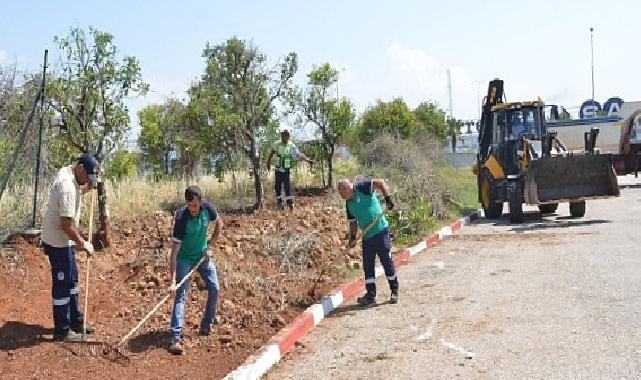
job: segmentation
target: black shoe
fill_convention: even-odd
[[[82,334],[83,332],[83,326],[82,324],[78,326],[73,326],[72,325],[71,330],[77,333]],[[94,334],[96,330],[95,327],[91,326],[92,325],[87,325],[86,328],[86,334]]]
[[[74,332],[75,331],[70,330],[67,334],[54,334],[53,340],[55,341],[72,342],[82,342],[83,338],[82,334]]]
[[[398,289],[393,289],[395,290],[391,290],[390,301],[391,304],[397,304],[399,301],[399,294]]]
[[[374,295],[367,292],[364,296],[357,298],[357,303],[361,306],[371,306],[375,304],[376,300]]]

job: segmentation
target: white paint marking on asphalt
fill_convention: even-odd
[[[472,351],[468,351],[460,347],[453,343],[445,341],[446,340],[441,339],[440,341],[444,346],[453,351],[455,351],[461,353],[465,356],[466,359],[473,359],[475,355]]]
[[[433,329],[435,324],[435,319],[433,318],[430,323],[425,333],[417,337],[417,340],[422,341],[430,339],[433,333]]]
[[[423,240],[418,244],[410,248],[409,247],[409,252],[410,256],[413,256],[417,254],[426,249],[427,249],[427,243]]]
[[[375,277],[379,277],[383,275],[384,273],[384,268],[380,266],[377,266],[375,269]]]
[[[432,263],[431,266],[440,270],[443,270],[445,266],[444,262],[440,261],[439,261]]]

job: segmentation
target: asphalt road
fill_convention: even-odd
[[[401,300],[398,305],[385,304],[389,293],[385,282],[379,281],[379,306],[364,310],[356,308],[352,299],[304,338],[300,347],[267,375],[268,379],[336,379],[521,378],[603,378],[641,378],[641,226],[641,182],[628,177],[620,179],[622,189],[620,198],[588,202],[586,217],[579,219],[570,218],[567,205],[561,205],[556,215],[542,217],[535,208],[526,208],[526,223],[510,226],[505,216],[497,221],[484,220],[463,229],[461,234],[436,247],[428,254],[421,254],[400,270]]]

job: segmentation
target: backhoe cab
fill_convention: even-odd
[[[477,176],[479,200],[487,218],[494,219],[501,217],[505,201],[509,204],[510,220],[513,224],[523,222],[523,203],[537,205],[542,213],[554,213],[561,202],[569,202],[571,216],[583,217],[586,199],[605,198],[620,195],[611,155],[595,153],[595,147],[598,130],[586,134],[586,151],[578,153],[568,152],[554,131],[547,131],[542,101],[504,103],[503,80],[491,80],[484,103],[479,136],[479,150],[474,171]]]

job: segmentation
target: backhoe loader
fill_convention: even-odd
[[[523,204],[536,205],[543,214],[556,212],[559,203],[568,203],[571,217],[584,217],[587,200],[620,196],[611,154],[600,154],[595,148],[599,129],[593,129],[585,134],[585,148],[583,152],[572,152],[566,149],[553,130],[548,130],[544,115],[544,104],[541,100],[509,103],[504,101],[503,80],[496,79],[491,81],[484,101],[479,133],[479,149],[473,171],[477,177],[479,201],[482,205],[486,218],[497,219],[502,215],[504,203],[509,203],[510,223],[523,223]]]

